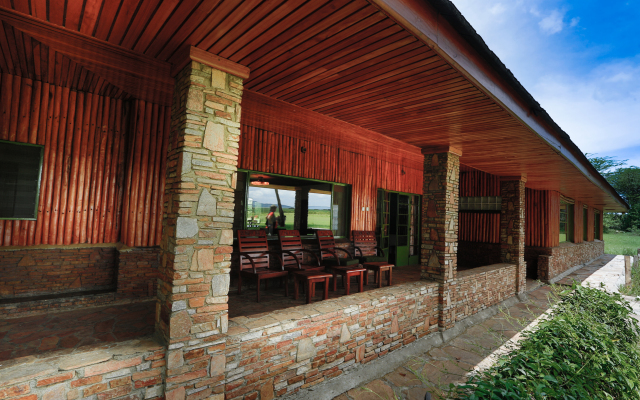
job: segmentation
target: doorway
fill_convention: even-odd
[[[419,264],[420,232],[419,220],[420,216],[420,196],[406,193],[390,191],[379,189],[378,194],[378,225],[376,230],[379,245],[388,256],[389,262],[397,266],[414,265]]]

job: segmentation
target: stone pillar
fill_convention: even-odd
[[[242,78],[230,73],[228,64],[215,68],[217,57],[210,65],[198,62],[187,52],[186,65],[177,73],[171,120],[171,136],[167,158],[167,183],[165,189],[165,216],[163,221],[162,256],[159,278],[156,334],[168,344],[165,386],[166,399],[183,400],[192,393],[199,393],[198,398],[223,399],[224,337],[228,324],[228,296],[233,238],[234,191],[239,150],[240,120],[240,105],[242,94]],[[238,65],[238,70],[246,70],[248,77],[248,69]]]
[[[421,260],[421,279],[436,280],[439,284],[439,313],[438,322],[440,329],[447,329],[455,325],[455,290],[457,271],[458,224],[459,184],[459,158],[462,153],[458,150],[450,147],[434,149],[423,149],[424,159],[424,171],[422,209]]]
[[[294,229],[299,230],[302,235],[306,234],[308,225],[308,210],[309,188],[301,188],[296,190],[295,199]]]
[[[526,177],[522,176],[515,177],[501,177],[501,184],[500,182],[502,200],[500,222],[501,258],[502,263],[516,264],[516,291],[518,294],[526,292],[526,265],[524,261],[525,237],[525,189]]]

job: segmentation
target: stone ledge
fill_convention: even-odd
[[[494,264],[475,268],[461,271],[458,272],[458,278],[465,278],[474,275],[476,275],[493,271],[505,268],[516,267],[516,264],[499,263],[501,264]]]

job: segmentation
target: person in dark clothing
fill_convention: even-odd
[[[272,235],[276,230],[278,226],[277,219],[275,213],[277,209],[276,205],[272,205],[268,214],[266,218],[266,224],[268,235]]]

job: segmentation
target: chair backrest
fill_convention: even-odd
[[[299,230],[279,230],[278,233],[280,248],[283,251],[288,251],[296,255],[300,263],[303,264],[303,248]],[[296,267],[298,266],[295,258],[289,254],[283,252],[282,255],[284,267],[289,267],[291,266]]]
[[[251,263],[247,257],[243,257],[243,255],[248,255],[252,257],[256,268],[269,268],[269,262],[268,245],[266,233],[264,230],[238,230],[237,232],[239,252],[240,252],[240,269],[249,269],[253,268]]]
[[[332,230],[316,230],[316,236],[321,258],[322,260],[328,257],[333,258],[331,252],[335,252],[335,242]]]
[[[366,256],[377,255],[377,242],[376,237],[374,231],[361,231],[354,230],[352,233],[352,240],[354,247],[359,248],[362,252],[361,256]]]

